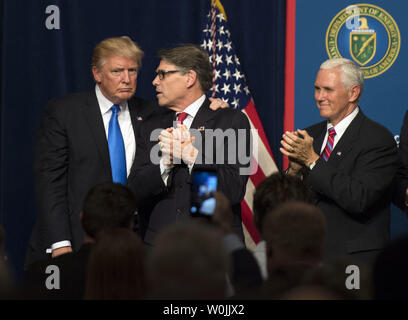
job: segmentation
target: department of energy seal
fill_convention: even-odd
[[[389,13],[377,6],[370,4],[357,4],[348,7],[339,12],[330,23],[326,33],[326,47],[329,58],[347,58],[354,61],[360,66],[365,78],[369,78],[377,76],[389,69],[396,59],[399,53],[401,41],[399,29],[396,23]]]

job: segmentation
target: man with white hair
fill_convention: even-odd
[[[360,68],[348,59],[329,59],[321,65],[315,81],[315,99],[321,115],[326,120],[302,130],[291,132],[285,132],[283,136],[281,152],[291,159],[287,174],[301,176],[304,182],[312,187],[318,197],[318,207],[326,214],[328,228],[325,258],[330,258],[342,255],[349,255],[367,263],[372,263],[380,249],[384,247],[389,240],[390,210],[393,177],[401,165],[397,147],[392,134],[384,127],[366,117],[358,105],[363,89],[363,76]]]

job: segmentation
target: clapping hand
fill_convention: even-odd
[[[181,160],[190,165],[194,163],[196,159],[198,154],[198,150],[193,145],[195,138],[194,136],[191,136],[189,131],[185,125],[177,124],[177,128],[168,128],[162,131],[159,137],[160,149],[162,152],[165,165],[169,166],[181,163]]]

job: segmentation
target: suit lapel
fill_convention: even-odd
[[[110,164],[109,151],[106,136],[105,130],[101,113],[100,108],[96,96],[95,92],[91,92],[86,102],[82,105],[82,109],[83,113],[91,131],[102,162],[107,171],[111,172]]]
[[[145,106],[138,100],[136,100],[133,96],[128,102],[129,113],[130,115],[133,130],[135,141],[136,144],[137,142],[136,138],[137,139],[140,128],[140,126],[145,116],[145,115],[142,108]],[[135,161],[133,161],[129,175],[126,181],[130,181],[133,175],[134,175],[134,171]],[[136,151],[137,153],[137,148]]]
[[[128,102],[129,111],[135,139],[137,145],[137,139],[140,138],[139,134],[143,123],[148,118],[156,112],[160,112],[159,107],[154,103],[150,101],[145,100],[138,98],[132,97]],[[135,174],[136,161],[133,161],[132,165],[127,181],[131,180]],[[135,152],[138,152],[137,147]],[[167,128],[168,126],[164,127]]]
[[[318,130],[317,129],[317,134],[314,136],[313,133],[308,133],[314,137],[313,145],[314,151],[318,154],[320,155],[321,148],[324,140],[327,128],[327,122],[322,122]]]
[[[209,108],[210,102],[207,98],[201,106],[198,111],[192,122],[190,129],[197,129],[202,132],[205,128],[206,124],[210,120],[215,116],[216,112],[212,110]]]
[[[360,111],[350,124],[336,145],[332,152],[328,161],[333,164],[336,165],[345,155],[351,151],[354,145],[357,140],[362,123],[365,117],[360,108]]]

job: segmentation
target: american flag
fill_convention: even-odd
[[[250,122],[252,129],[257,129],[258,135],[252,138],[258,139],[258,152],[253,154],[252,165],[256,170],[251,170],[251,174],[248,180],[245,197],[241,204],[242,210],[242,218],[247,248],[253,248],[255,244],[259,242],[259,236],[254,226],[252,209],[253,197],[256,186],[267,176],[278,170],[273,158],[272,153],[265,134],[244,76],[242,72],[239,59],[236,54],[227,25],[227,18],[223,6],[219,0],[212,0],[210,9],[205,26],[202,32],[201,42],[201,46],[206,49],[209,55],[213,71],[213,84],[210,90],[211,96],[220,98],[227,102],[231,107],[241,110],[246,114]]]

